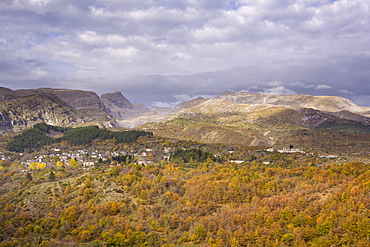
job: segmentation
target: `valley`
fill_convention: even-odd
[[[370,235],[370,160],[369,155],[370,127],[369,108],[357,106],[345,98],[301,95],[282,96],[232,92],[226,92],[213,99],[197,98],[171,108],[149,107],[128,101],[120,92],[108,93],[99,97],[94,92],[54,89],[14,90],[2,88],[0,92],[0,219],[0,246],[197,246],[201,247],[248,246],[367,246]]]

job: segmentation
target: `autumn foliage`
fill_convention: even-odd
[[[103,167],[87,172],[81,171],[77,174],[68,175],[69,169],[56,172],[55,181],[38,179],[51,171],[35,169],[32,180],[27,180],[25,174],[12,172],[8,169],[1,169],[0,224],[0,246],[181,246],[201,244],[202,246],[368,246],[370,235],[370,164],[355,162],[344,164],[329,164],[321,166],[309,165],[288,165],[281,161],[280,165],[272,164],[267,165],[257,161],[236,164],[226,162],[221,164],[208,159],[202,163],[192,164],[163,162],[158,164],[145,166],[131,163],[118,166]]]

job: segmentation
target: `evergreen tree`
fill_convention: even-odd
[[[49,180],[54,181],[55,179],[55,175],[53,171],[51,171],[49,175]]]
[[[27,173],[26,175],[26,179],[29,181],[32,181],[32,177],[31,173]]]

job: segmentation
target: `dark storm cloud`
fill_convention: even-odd
[[[65,87],[95,91],[101,93],[119,90],[131,100],[151,104],[164,104],[202,95],[214,95],[226,90],[243,90],[270,93],[290,93],[325,94],[345,96],[363,105],[370,105],[369,101],[370,41],[370,2],[359,0],[298,0],[294,1],[268,0],[204,1],[186,0],[103,0],[6,0],[0,2],[0,67],[0,85],[14,88],[27,87]]]

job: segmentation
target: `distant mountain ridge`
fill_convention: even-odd
[[[41,88],[37,89],[26,89],[16,90],[17,95],[22,96],[26,96],[36,94],[45,93],[52,94],[64,101],[71,106],[76,109],[88,108],[92,108],[100,110],[109,113],[109,111],[101,101],[99,97],[95,92],[78,90],[62,89]]]
[[[182,139],[191,139],[206,142],[235,143],[250,145],[274,145],[289,132],[305,129],[329,129],[370,133],[370,108],[359,106],[345,98],[330,96],[293,95],[273,95],[257,93],[227,91],[212,99],[207,99],[200,97],[180,104],[174,107],[155,107],[149,108],[139,103],[132,103],[120,92],[106,93],[99,97],[96,93],[89,91],[50,88],[13,90],[0,87],[0,128],[1,132],[25,130],[37,123],[44,122],[51,125],[74,127],[75,126],[98,125],[104,127],[120,127],[144,129],[166,137]]]
[[[218,97],[201,102],[189,108],[181,110],[156,123],[149,122],[141,127],[163,136],[171,138],[186,139],[194,139],[198,141],[210,143],[230,143],[254,146],[273,146],[280,142],[290,133],[299,132],[307,128],[312,130],[319,129],[329,129],[354,132],[370,133],[370,118],[360,114],[351,112],[343,109],[353,110],[354,109],[361,113],[368,113],[368,109],[364,107],[360,107],[344,99],[337,99],[329,97],[329,108],[325,103],[326,97],[304,97],[313,103],[317,104],[317,108],[325,109],[330,111],[326,111],[303,107],[307,102],[300,103],[292,96],[273,96],[258,94],[253,95],[258,103],[247,103],[255,101],[246,101],[243,94],[241,99],[238,94],[231,94],[227,93],[227,98],[240,103],[234,103],[228,100],[222,95]],[[351,107],[336,106],[331,103],[336,101],[343,102]],[[295,100],[296,104],[292,104]]]
[[[363,114],[370,115],[370,108],[362,107],[357,105],[350,100],[345,98],[333,96],[314,96],[302,94],[296,95],[276,95],[256,93],[244,92],[239,92],[227,91],[216,97],[218,98],[227,100],[233,103],[240,104],[269,104],[274,105],[293,106],[297,106],[306,108],[310,108],[322,111],[332,112],[347,111],[359,114]]]

